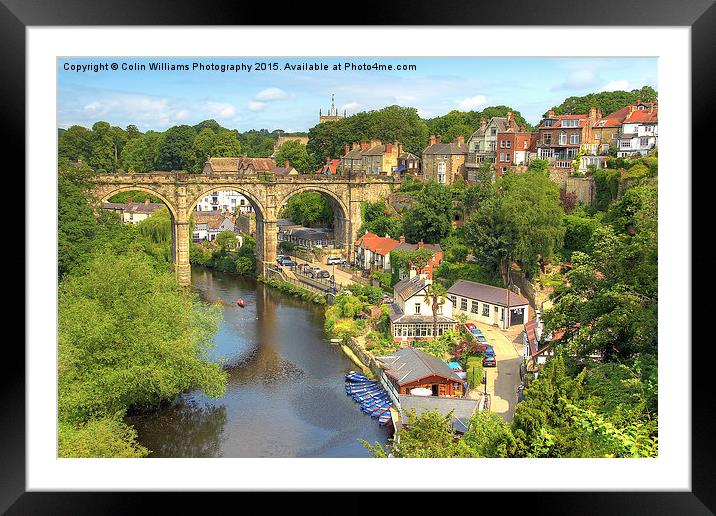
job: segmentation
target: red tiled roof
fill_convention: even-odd
[[[361,245],[362,242],[365,248],[384,256],[386,255],[401,243],[399,241],[386,237],[379,237],[378,235],[371,233],[366,233],[356,241],[356,245]]]

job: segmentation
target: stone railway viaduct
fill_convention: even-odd
[[[347,257],[352,256],[354,243],[361,224],[361,203],[386,198],[400,185],[399,180],[390,176],[352,177],[317,175],[271,176],[267,179],[237,174],[190,174],[183,172],[154,172],[137,174],[108,174],[95,176],[93,194],[100,205],[116,194],[125,191],[141,191],[149,193],[161,199],[168,208],[172,221],[172,252],[178,283],[184,287],[191,284],[191,270],[189,260],[189,247],[190,241],[189,222],[191,214],[200,200],[216,190],[234,190],[245,196],[252,206],[256,214],[257,242],[256,247],[257,273],[264,273],[267,266],[275,263],[277,252],[277,224],[278,214],[289,198],[298,193],[309,191],[319,192],[330,201],[334,212],[334,227],[336,242],[342,245]]]

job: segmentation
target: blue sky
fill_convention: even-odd
[[[378,58],[264,58],[245,58],[74,58],[58,59],[58,126],[64,128],[77,124],[89,127],[100,119],[122,127],[133,124],[141,130],[164,130],[172,125],[193,124],[213,118],[226,127],[243,131],[254,129],[306,131],[317,123],[319,110],[328,111],[332,92],[339,110],[351,114],[395,104],[415,107],[424,118],[439,116],[454,110],[479,110],[491,105],[508,105],[520,111],[530,123],[536,123],[545,111],[570,96],[608,90],[628,90],[647,85],[657,88],[657,58],[651,58]],[[258,62],[278,62],[279,71],[150,71],[149,62],[248,65]],[[346,63],[416,64],[416,71],[358,71],[332,70],[333,64]],[[86,65],[93,63],[116,63],[121,69],[81,72],[65,70],[66,65]],[[305,63],[328,63],[329,71],[284,71],[284,63]],[[147,65],[146,71],[121,70],[122,63]]]

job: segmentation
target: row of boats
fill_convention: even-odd
[[[352,397],[361,406],[361,410],[372,417],[377,418],[380,425],[385,427],[391,420],[391,415],[390,410],[392,403],[387,393],[383,389],[377,381],[373,381],[363,374],[352,371],[345,376],[345,386],[346,394]]]

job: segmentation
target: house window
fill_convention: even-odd
[[[445,183],[446,168],[446,164],[443,162],[439,162],[437,166],[438,176],[438,182],[441,183]]]
[[[559,137],[559,143],[562,145],[566,144],[567,140],[567,136],[565,131],[561,131]]]
[[[562,126],[565,127],[578,127],[579,125],[579,120],[577,119],[573,119],[571,120],[563,120],[562,122]]]
[[[570,136],[570,144],[579,144],[579,134],[573,134],[571,135]]]
[[[601,133],[596,132],[594,136],[596,140],[602,139],[601,138]]]
[[[648,146],[648,138],[644,137],[640,138],[640,147],[642,147],[643,148]]]
[[[506,153],[502,152],[500,154],[500,161],[504,162],[505,160],[505,154]]]
[[[490,132],[491,136],[495,136],[497,133],[497,129],[493,127],[494,128],[491,128]]]
[[[467,299],[465,298],[461,298],[461,304],[460,309],[464,311],[467,311],[468,306]]]
[[[509,151],[506,155],[506,161],[509,162],[510,160],[510,155]]]
[[[489,315],[489,305],[487,304],[483,304],[483,308],[482,313],[483,316],[488,317]]]
[[[500,143],[500,148],[505,148],[505,143],[507,143],[503,140],[501,140]]]
[[[543,143],[546,145],[550,145],[551,143],[552,134],[550,133],[545,133],[543,136]]]
[[[456,300],[456,296],[452,295],[451,294],[450,299],[454,308],[457,306]]]
[[[415,314],[420,314],[421,306],[421,304],[419,303],[415,303]]]
[[[553,120],[551,119],[546,119],[545,121],[544,119],[544,124],[542,124],[546,127],[552,127],[553,125]]]
[[[511,141],[509,140],[508,139],[505,143],[506,148],[511,148]]]
[[[478,312],[478,302],[474,300],[472,300],[471,303],[471,312],[477,314]]]

